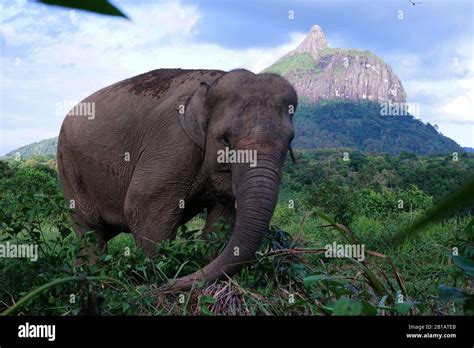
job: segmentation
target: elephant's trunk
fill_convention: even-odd
[[[233,188],[237,204],[236,218],[233,230],[227,245],[220,255],[201,270],[177,280],[171,286],[176,289],[188,289],[192,287],[193,283],[203,279],[210,280],[223,279],[238,272],[246,262],[252,259],[259,247],[264,236],[267,231],[276,204],[281,174],[281,168],[285,151],[279,151],[277,154],[274,148],[271,153],[263,154],[258,153],[256,167],[252,168],[247,164],[234,164],[233,169]]]

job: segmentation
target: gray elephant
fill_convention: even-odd
[[[153,255],[157,243],[175,237],[178,227],[202,211],[207,210],[205,230],[209,230],[218,218],[226,219],[233,228],[227,245],[220,255],[199,271],[176,280],[170,286],[176,289],[189,289],[195,281],[220,279],[238,273],[243,263],[253,258],[266,232],[276,204],[283,163],[294,134],[291,118],[297,103],[297,96],[292,86],[283,78],[273,74],[254,74],[243,69],[227,72],[212,70],[159,69],[117,83],[96,92],[74,107],[65,118],[60,131],[57,156],[60,180],[66,200],[74,202],[74,229],[79,237],[87,231],[94,230],[97,237],[97,252],[88,251],[90,255],[97,255],[105,250],[107,241],[121,232],[132,232],[137,245],[148,255]]]

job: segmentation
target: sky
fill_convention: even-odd
[[[314,24],[322,28],[330,47],[357,48],[371,51],[389,64],[404,86],[410,103],[419,103],[419,119],[438,125],[439,131],[464,146],[474,147],[474,54],[473,31],[474,13],[472,0],[425,0],[413,6],[410,0],[293,0],[287,1],[271,0],[212,0],[192,1],[116,0],[111,2],[129,16],[131,20],[48,6],[34,2],[8,0],[0,2],[0,156],[21,146],[57,135],[68,105],[79,101],[101,88],[126,78],[158,68],[203,68],[227,70],[245,68],[257,73],[297,46]]]

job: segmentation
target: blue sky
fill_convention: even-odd
[[[286,1],[214,0],[192,1],[117,0],[112,2],[128,15],[132,21],[47,6],[23,1],[3,1],[0,5],[0,103],[0,155],[20,146],[57,135],[64,115],[62,106],[78,101],[102,87],[128,77],[161,67],[208,68],[228,70],[241,67],[258,72],[298,45],[314,23],[321,26],[331,47],[358,48],[370,50],[387,62],[402,81],[410,102],[419,103],[421,120],[439,125],[440,131],[464,146],[474,147],[474,116],[472,112],[474,91],[473,1],[467,0],[426,0],[414,6],[408,0]],[[293,11],[295,19],[289,19],[289,11]]]

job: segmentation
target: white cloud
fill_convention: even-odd
[[[421,118],[426,121],[435,122],[445,122],[462,123],[474,125],[473,101],[474,99],[474,69],[466,77],[457,79],[437,80],[430,80],[426,79],[420,80],[410,80],[404,83],[405,88],[407,92],[409,101],[414,102],[420,102],[422,111]]]
[[[7,4],[3,3],[0,3],[0,22],[2,22],[25,11],[24,6],[26,2],[26,0],[17,0]]]
[[[420,103],[421,119],[426,122],[438,124],[440,131],[464,146],[474,147],[474,64],[473,59],[474,45],[471,37],[465,37],[453,42],[444,42],[433,48],[433,52],[426,52],[426,57],[407,54],[392,56],[390,61],[394,63],[395,71],[401,79],[408,96],[408,101]],[[435,54],[438,64],[429,67],[433,70],[428,72],[422,60]]]
[[[474,115],[473,111],[474,89],[474,78],[472,75],[463,79],[435,80],[411,80],[404,84],[410,102],[415,102],[420,104],[420,117],[423,121],[438,125],[441,132],[464,146],[474,147]]]
[[[439,107],[439,111],[443,118],[441,119],[451,121],[457,123],[468,123],[474,126],[474,110],[473,106],[474,88],[474,76],[469,78],[465,79],[458,82],[459,88],[459,94],[450,99],[448,99],[446,104],[441,104]]]
[[[395,53],[384,58],[391,66],[395,74],[403,81],[415,77],[420,68],[421,60],[420,56],[415,54],[405,53]]]

